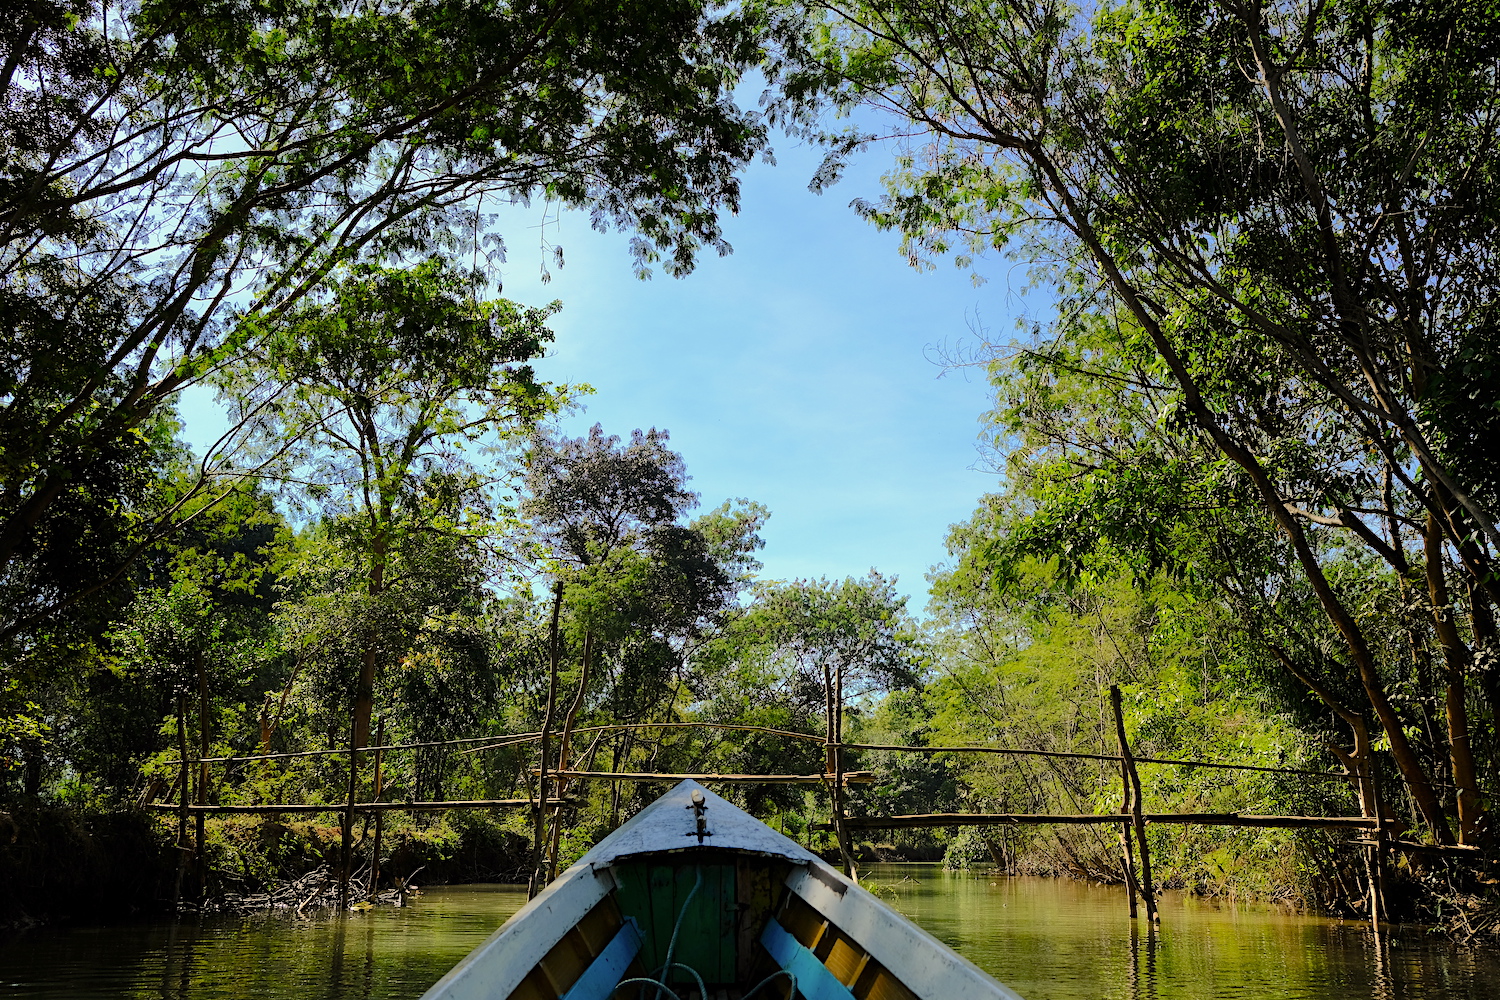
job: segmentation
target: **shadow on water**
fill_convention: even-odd
[[[1373,939],[1366,925],[1290,913],[1271,907],[1232,905],[1170,895],[1162,902],[1162,931],[1157,935],[1128,918],[1120,889],[1059,880],[985,877],[917,865],[878,866],[867,872],[882,897],[1030,1000],[1355,1000],[1459,1000],[1500,997],[1500,963],[1491,955],[1455,950],[1409,929]],[[252,996],[257,1000],[413,1000],[524,903],[524,886],[465,886],[430,890],[410,907],[297,918],[275,915],[92,928],[44,928],[0,939],[0,995],[19,998],[214,1000]]]

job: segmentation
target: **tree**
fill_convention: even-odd
[[[651,548],[655,535],[676,525],[679,517],[698,503],[698,496],[686,488],[687,475],[682,457],[668,448],[668,432],[633,430],[629,444],[622,447],[619,437],[605,434],[596,423],[585,438],[571,439],[541,432],[535,437],[528,467],[526,508],[537,526],[540,539],[554,559],[581,568],[597,565],[627,548]]]
[[[1496,169],[1493,11],[1448,5],[1133,2],[1084,9],[1056,3],[923,2],[811,4],[828,17],[810,80],[834,88],[845,107],[867,102],[900,114],[924,148],[900,163],[884,201],[864,208],[876,223],[902,228],[913,257],[1003,248],[1058,262],[1040,272],[1058,283],[1063,328],[1084,312],[1105,318],[1115,352],[1148,351],[1151,378],[1173,388],[1173,408],[1162,415],[1186,425],[1239,477],[1261,513],[1288,542],[1290,558],[1341,642],[1341,672],[1352,674],[1423,821],[1440,843],[1453,840],[1442,804],[1389,689],[1390,670],[1346,588],[1320,556],[1330,533],[1374,556],[1405,582],[1427,590],[1427,617],[1444,663],[1448,769],[1457,788],[1458,839],[1473,842],[1483,810],[1469,716],[1468,676],[1495,640],[1497,493],[1482,428],[1493,426],[1500,395],[1489,348],[1495,292],[1493,199],[1485,178]],[[1315,664],[1287,662],[1315,690],[1328,690]]]
[[[933,744],[1020,747],[1089,755],[1113,750],[1116,730],[1107,694],[1112,683],[1124,690],[1124,720],[1134,754],[1145,757],[1246,763],[1271,768],[1315,768],[1327,742],[1348,738],[1341,721],[1296,690],[1260,645],[1242,610],[1213,589],[1164,571],[1132,573],[1133,564],[1105,542],[1087,546],[1091,556],[1051,556],[1044,525],[1029,524],[1025,481],[1013,484],[1014,497],[990,496],[969,522],[954,527],[948,542],[953,561],[933,574],[934,679],[924,692]],[[1314,875],[1308,862],[1327,852],[1322,839],[1275,831],[1197,828],[1151,839],[1152,864],[1162,884],[1276,891],[1300,868],[1311,882],[1321,878],[1336,900],[1345,894],[1326,870]],[[1097,760],[955,755],[947,763],[965,801],[961,811],[1054,813],[1113,812],[1121,808],[1119,767]],[[1149,779],[1150,812],[1349,814],[1353,797],[1344,783],[1212,769],[1162,768]],[[1123,880],[1118,844],[1099,827],[1016,830],[989,839],[985,846],[1012,866],[1083,877]],[[1283,603],[1278,617],[1316,620],[1316,607]],[[1192,537],[1200,527],[1169,522],[1160,532]],[[1072,539],[1081,539],[1090,518],[1084,513]],[[965,846],[962,838],[949,845],[950,856]],[[987,577],[1008,574],[1003,588]]]
[[[823,579],[765,583],[757,588],[754,602],[735,627],[751,644],[750,649],[778,665],[781,677],[794,697],[813,698],[820,705],[835,688],[851,699],[871,698],[885,691],[917,685],[923,673],[921,644],[918,631],[905,610],[905,598],[897,596],[894,580],[873,571],[865,577],[833,581]]]
[[[173,510],[184,524],[199,510],[181,475],[189,471],[183,447],[173,439],[180,425],[169,410],[142,422],[131,435],[94,450],[91,461],[71,476],[55,498],[31,523],[28,535],[15,546],[14,558],[0,569],[0,643],[15,662],[44,647],[64,645],[82,636],[99,635],[121,606],[129,602],[132,586],[129,564],[160,539],[152,524],[163,510]]]
[[[757,585],[752,603],[732,621],[705,662],[715,669],[702,671],[700,687],[712,696],[708,705],[716,721],[741,722],[802,730],[820,729],[828,744],[843,740],[844,714],[851,701],[868,708],[889,691],[918,687],[926,670],[923,638],[905,610],[905,598],[896,594],[895,581],[872,570],[865,578],[770,581]],[[805,748],[788,746],[785,741],[752,735],[741,742],[734,762],[747,772],[764,770],[767,762],[797,758]],[[834,753],[829,750],[823,763],[830,773],[837,768]],[[769,801],[775,793],[752,788],[749,795]]]
[[[351,558],[367,613],[351,717],[354,747],[367,745],[382,643],[375,638],[385,593],[402,584],[401,573],[419,574],[417,564],[400,562],[412,550],[407,537],[425,535],[478,539],[493,532],[504,515],[503,502],[492,495],[493,472],[474,465],[467,454],[476,447],[502,450],[563,401],[564,394],[535,381],[528,364],[552,337],[544,322],[555,307],[531,310],[503,300],[476,301],[473,276],[431,260],[410,269],[357,266],[324,296],[308,301],[262,339],[254,366],[227,383],[245,421],[256,427],[263,451],[285,455],[278,474],[293,496],[324,518],[329,532]],[[270,403],[260,396],[266,383],[285,383],[291,391],[274,390]]]
[[[198,703],[193,727],[203,739],[230,740],[250,721],[265,692],[275,685],[281,664],[270,613],[279,593],[289,533],[268,492],[244,483],[215,504],[203,497],[196,501],[197,515],[181,533],[148,549],[134,566],[135,597],[115,621],[93,669],[82,678],[76,700],[59,711],[59,728],[67,734],[68,763],[121,793],[134,781],[145,755],[160,749],[162,720],[174,714],[173,696],[181,694]],[[219,724],[224,713],[234,721],[226,733]],[[182,470],[177,482],[191,480],[191,471]]]
[[[383,588],[370,593],[368,540],[333,517],[302,533],[292,560],[286,596],[278,605],[274,621],[292,670],[282,676],[286,707],[278,700],[273,723],[280,741],[295,744],[310,737],[337,747],[351,730],[351,702],[368,688],[371,716],[378,707],[387,742],[430,741],[476,735],[504,715],[507,698],[518,684],[517,671],[536,671],[534,662],[517,663],[516,629],[495,591],[495,563],[483,541],[467,533],[443,531],[427,507],[403,510],[385,556]],[[413,780],[423,799],[441,798],[445,753],[418,754]]]
[[[751,554],[763,544],[756,533],[767,513],[758,504],[728,502],[704,517],[683,523],[699,497],[689,490],[683,457],[667,448],[668,432],[634,430],[627,445],[595,424],[584,438],[570,439],[545,430],[535,434],[529,456],[524,513],[530,520],[537,548],[554,583],[553,644],[543,730],[541,798],[548,796],[549,742],[557,712],[562,649],[557,630],[561,627],[580,651],[571,701],[561,719],[560,746],[554,769],[565,772],[569,764],[574,727],[585,708],[604,709],[611,720],[647,721],[653,712],[663,711],[669,720],[677,710],[694,647],[715,630],[756,564]],[[637,736],[626,729],[611,749],[614,770],[630,754]],[[549,853],[555,874],[563,816],[557,810]],[[606,689],[590,703],[596,660],[603,668]],[[539,867],[545,820],[538,814],[533,837]],[[617,821],[620,790],[611,791],[610,813]],[[587,755],[590,760],[599,747],[600,733]],[[568,784],[564,777],[553,789],[559,794]]]
[[[268,494],[245,483],[214,504],[201,496],[185,510],[194,517],[176,537],[147,546],[111,597],[110,613],[94,619],[79,613],[57,620],[24,655],[13,655],[6,665],[14,680],[14,691],[31,704],[13,708],[3,725],[28,733],[23,743],[27,783],[37,792],[45,779],[72,773],[78,786],[93,789],[101,803],[118,804],[132,791],[144,761],[161,748],[163,720],[176,716],[175,695],[201,701],[192,726],[197,732],[206,722],[213,739],[235,735],[219,728],[221,712],[232,709],[237,720],[275,683],[278,665],[270,618],[287,531]],[[187,487],[193,472],[179,463],[154,485],[161,491]]]
[[[716,216],[738,206],[737,170],[765,148],[765,126],[729,98],[743,71],[762,61],[762,40],[777,27],[753,5],[725,10],[697,0],[532,3],[417,0],[373,7],[322,0],[26,0],[0,28],[0,150],[0,516],[0,574],[24,576],[47,513],[87,487],[90,472],[125,451],[182,388],[239,362],[258,334],[277,325],[330,278],[356,262],[463,250],[503,258],[504,244],[489,229],[483,201],[545,198],[591,211],[596,227],[633,230],[632,252],[642,273],[654,262],[684,274],[702,246],[726,252]]]
[[[692,642],[713,630],[758,565],[752,554],[764,544],[757,534],[768,513],[758,503],[728,502],[697,519],[686,519],[699,497],[687,489],[688,478],[682,457],[668,448],[668,432],[634,430],[627,444],[595,425],[586,437],[573,439],[540,432],[533,441],[527,475],[527,498],[523,506],[555,576],[564,584],[570,615],[580,632],[592,633],[612,674],[609,698],[616,717],[641,717],[664,702],[673,676],[680,680]]]
[[[726,502],[705,515],[687,520],[699,497],[688,489],[684,459],[668,447],[668,432],[633,430],[630,441],[606,434],[598,424],[575,440],[544,431],[535,436],[529,458],[524,509],[551,574],[562,588],[567,609],[564,628],[571,633],[571,645],[582,648],[575,693],[564,729],[568,731],[593,687],[602,687],[591,671],[596,660],[604,672],[602,688],[593,702],[614,720],[647,721],[654,712],[676,713],[698,649],[720,630],[738,595],[759,565],[752,555],[763,543],[757,532],[767,517],[765,508],[749,501]],[[614,766],[629,757],[635,738],[627,731],[612,750]]]

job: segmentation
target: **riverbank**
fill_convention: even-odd
[[[85,813],[62,807],[37,807],[0,811],[0,928],[16,928],[68,920],[102,923],[168,913],[177,866],[176,853],[151,817],[137,812]]]
[[[179,908],[235,909],[234,901],[276,894],[285,887],[317,884],[319,872],[337,871],[342,837],[338,823],[263,817],[214,817],[207,820],[201,869],[193,857],[180,867],[173,822],[158,815],[134,811],[90,812],[61,807],[27,807],[0,811],[0,930],[58,923],[108,923],[170,914]],[[478,813],[451,813],[427,823],[405,821],[391,824],[383,840],[381,886],[393,889],[419,871],[424,884],[518,881],[529,868],[529,843],[522,834]],[[372,832],[363,826],[356,830],[355,857],[368,857]],[[368,867],[360,884],[368,886]]]
[[[1232,903],[1243,902],[1289,906],[1303,912],[1363,922],[1370,920],[1369,870],[1364,846],[1323,833],[1308,832],[1298,838],[1281,831],[1203,829],[1191,831],[1184,827],[1172,840],[1152,836],[1153,885],[1158,893],[1177,892],[1187,897]],[[1458,944],[1500,951],[1500,862],[1482,853],[1463,856],[1388,852],[1384,866],[1381,923],[1417,926]],[[994,872],[1001,875],[1070,879],[1100,885],[1123,886],[1116,845],[1065,826],[1049,837],[1032,832],[1023,843],[1008,842],[968,828],[949,840],[943,862],[950,869]]]

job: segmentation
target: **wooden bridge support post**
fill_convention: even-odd
[[[843,765],[841,751],[842,735],[843,679],[841,663],[831,677],[825,667],[825,684],[827,691],[826,708],[828,719],[825,755],[825,771],[832,777],[831,800],[835,836],[840,852],[844,874],[858,883],[858,871],[845,822]]]
[[[553,797],[560,800],[564,797],[569,780],[562,775],[569,767],[574,726],[578,714],[584,702],[590,677],[593,652],[593,632],[588,629],[585,633],[580,680],[573,700],[565,718],[558,751]],[[549,882],[556,878],[559,859],[561,827],[563,823],[563,806],[560,802],[552,811],[552,828],[547,865]]]
[[[339,903],[341,909],[347,908],[349,901],[349,890],[353,872],[353,830],[358,782],[358,751],[356,736],[351,728],[348,769],[346,805],[343,814],[342,824]]]
[[[209,756],[210,742],[210,731],[207,675],[201,651],[194,654],[197,669],[200,734],[199,770],[196,801],[199,806],[208,805],[209,764],[204,760]],[[195,867],[197,897],[201,904],[207,893],[207,862],[205,846],[205,812],[199,811],[195,818]]]
[[[1131,753],[1124,728],[1121,693],[1118,685],[1111,685],[1111,701],[1116,723],[1117,738],[1123,767],[1129,780],[1132,796],[1132,820],[1140,855],[1140,889],[1153,930],[1160,922],[1156,904],[1142,804],[1142,791],[1134,759]]]
[[[189,794],[190,777],[186,722],[186,695],[179,690],[177,701],[177,715],[179,750],[179,807],[177,840],[178,862],[173,901],[175,910],[180,902],[182,885],[191,848],[188,840]]]
[[[1133,762],[1127,758],[1129,764],[1131,781],[1133,788],[1133,823],[1139,850],[1140,864],[1140,889],[1153,929],[1159,925],[1160,919],[1156,900],[1149,848],[1146,833],[1146,824],[1143,816],[1141,784]]]
[[[543,854],[547,823],[549,745],[556,701],[560,655],[559,640],[560,611],[563,595],[563,583],[559,581],[554,584],[554,598],[550,627],[549,684],[543,724],[540,734],[538,785],[533,834],[533,868],[528,888],[528,898],[533,898],[542,890],[546,880]]]
[[[1369,913],[1373,932],[1379,939],[1381,914],[1385,911],[1384,888],[1386,865],[1386,836],[1384,814],[1375,771],[1373,749],[1364,720],[1351,712],[1345,719],[1350,722],[1354,738],[1353,753],[1347,753],[1335,743],[1328,743],[1328,747],[1342,762],[1352,778],[1360,803],[1361,815],[1374,820],[1373,842],[1365,847],[1364,858],[1367,880]]]
[[[1362,766],[1369,789],[1376,826],[1372,836],[1376,843],[1369,850],[1371,903],[1370,903],[1372,927],[1378,946],[1381,919],[1390,919],[1386,911],[1385,890],[1387,867],[1387,834],[1385,826],[1385,811],[1373,757],[1373,748],[1367,747]]]
[[[1131,833],[1133,822],[1133,798],[1128,769],[1122,754],[1120,761],[1120,772],[1122,783],[1122,803],[1120,812],[1123,818],[1121,823],[1119,836],[1120,842],[1123,878],[1129,903],[1129,915],[1133,921],[1138,915],[1137,895],[1138,891],[1135,869]]]
[[[379,883],[383,830],[384,810],[377,810],[374,818],[375,828],[371,859],[371,870],[369,886],[369,895],[374,896],[379,890]],[[373,801],[380,802],[383,792],[383,758],[384,736],[384,721],[382,717],[377,724],[376,748],[374,758]]]

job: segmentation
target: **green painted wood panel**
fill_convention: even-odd
[[[614,869],[617,882],[616,898],[623,914],[634,917],[643,930],[645,941],[640,956],[643,965],[653,972],[663,964],[673,929],[682,914],[673,960],[693,967],[709,984],[728,984],[736,981],[737,925],[735,870],[733,864],[675,865],[642,863],[618,864]],[[690,982],[692,978],[680,971],[672,976],[675,981]],[[693,893],[695,877],[702,872],[702,885]]]

